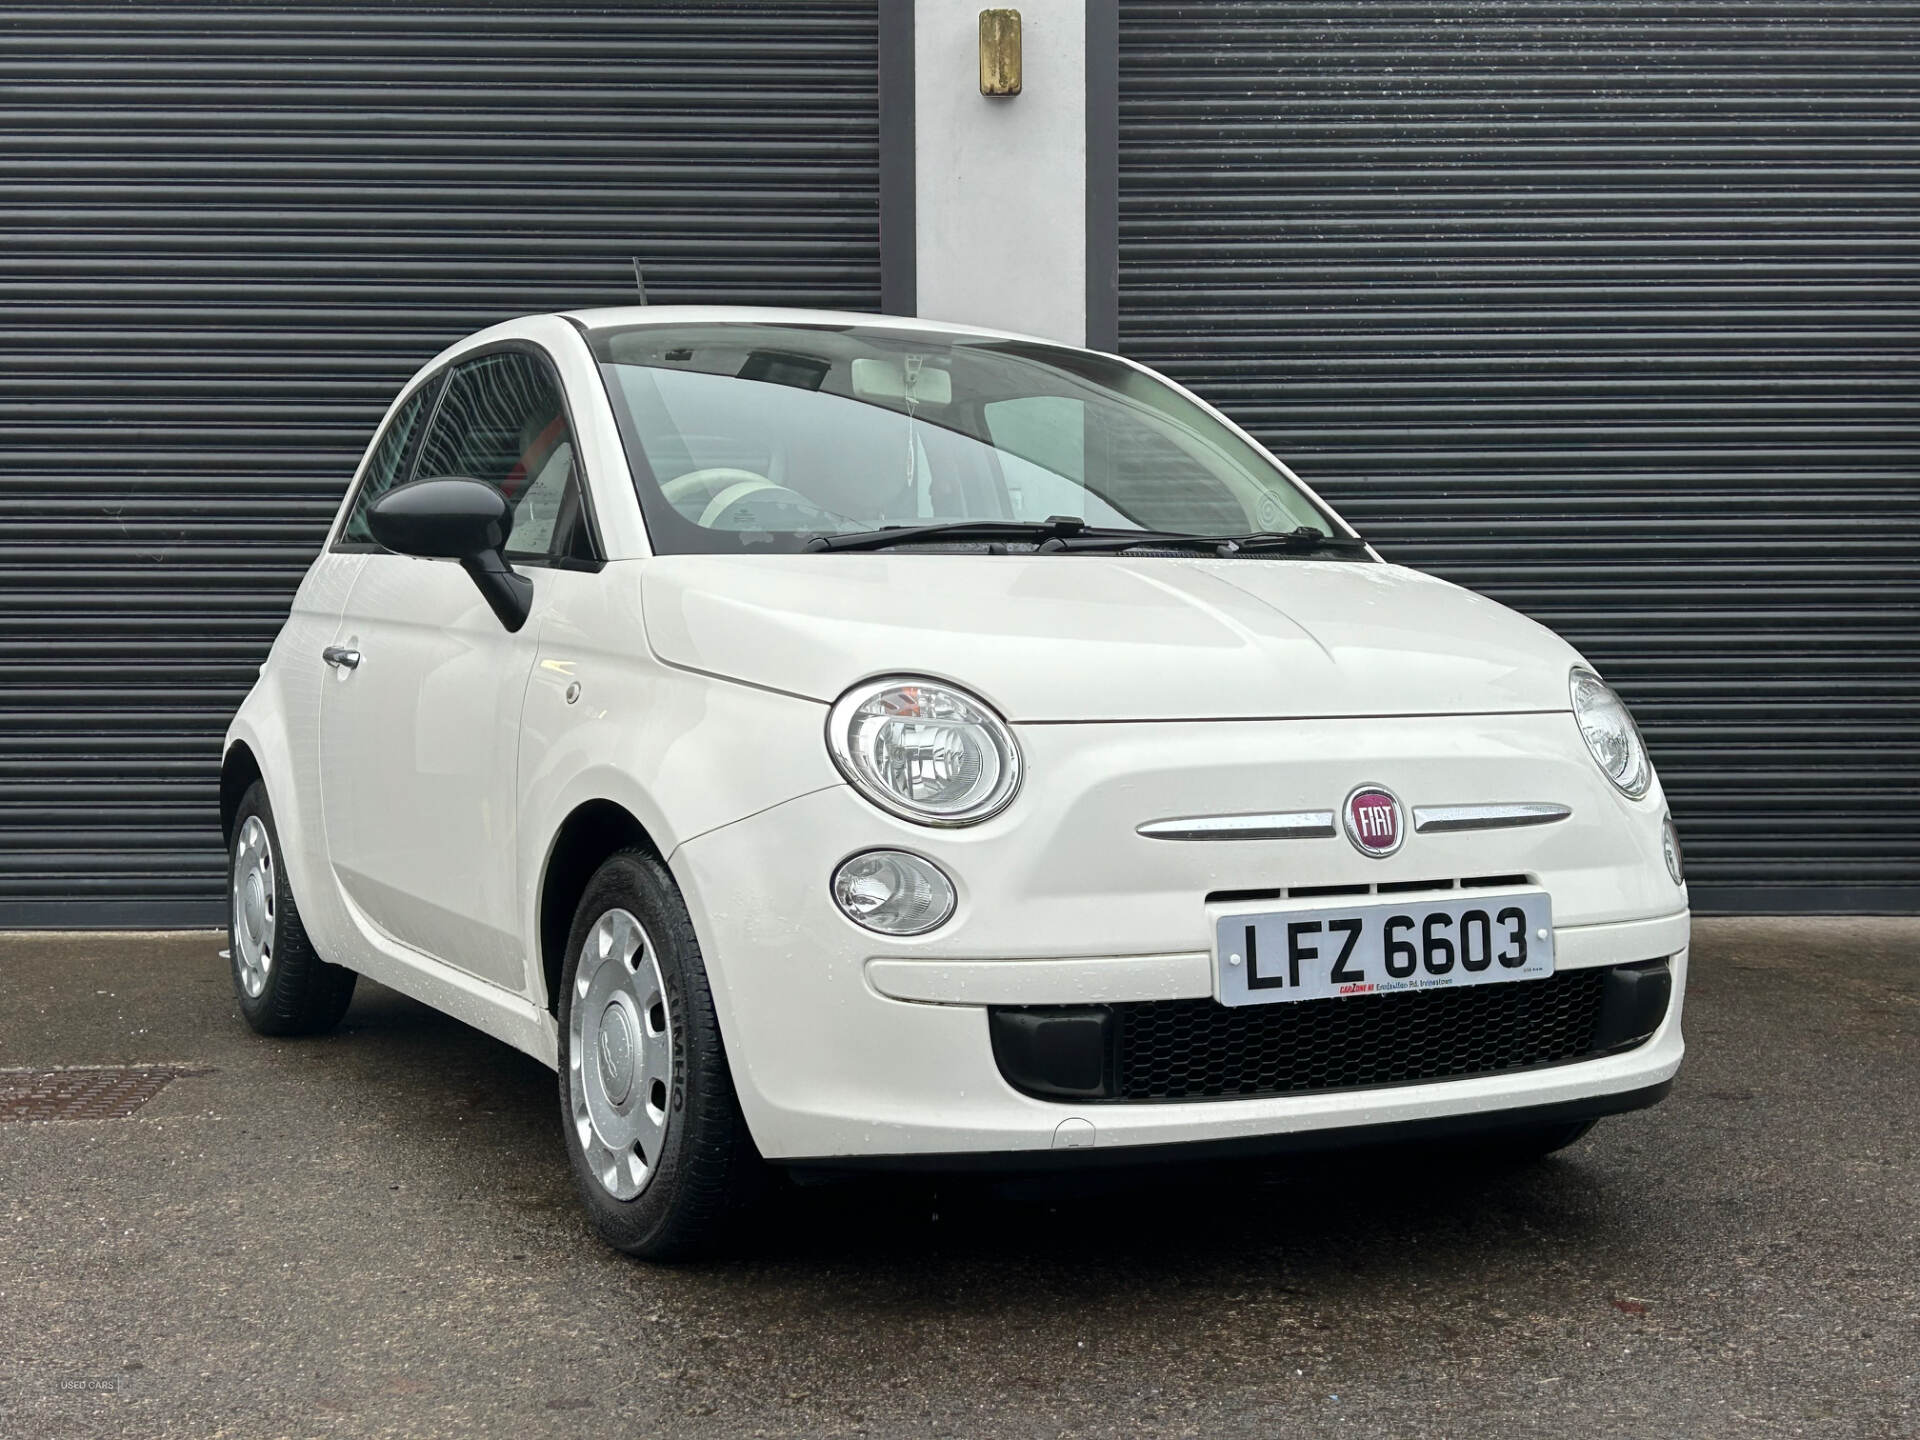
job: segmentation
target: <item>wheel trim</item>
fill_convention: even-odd
[[[273,965],[277,917],[276,868],[269,834],[261,818],[255,814],[245,820],[235,844],[231,895],[232,953],[241,987],[249,998],[257,998],[265,988]]]
[[[616,908],[603,913],[594,923],[578,957],[569,1009],[569,1115],[590,1174],[610,1196],[631,1201],[643,1192],[657,1171],[669,1123],[673,1085],[672,1023],[656,954],[644,927],[631,912]]]

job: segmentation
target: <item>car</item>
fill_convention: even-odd
[[[1531,1158],[1572,1143],[1598,1118],[1657,1102],[1680,1067],[1690,917],[1679,842],[1645,745],[1623,702],[1565,640],[1488,598],[1385,560],[1284,464],[1212,405],[1132,360],[1017,335],[907,318],[791,310],[638,306],[514,319],[433,358],[393,400],[225,742],[219,802],[231,859],[230,960],[240,1011],[264,1035],[315,1034],[336,1024],[364,974],[553,1066],[565,1149],[594,1229],[619,1250],[663,1259],[715,1246],[779,1172],[1057,1168],[1418,1139]]]

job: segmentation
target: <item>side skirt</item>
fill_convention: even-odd
[[[362,930],[361,943],[354,957],[337,962],[532,1056],[552,1070],[558,1067],[557,1030],[553,1018],[542,1008],[523,997],[410,948],[403,950],[393,940],[373,941],[366,934],[366,921],[353,917]]]

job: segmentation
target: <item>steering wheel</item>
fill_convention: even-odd
[[[758,486],[766,486],[774,484],[766,476],[745,469],[729,467],[712,467],[688,472],[663,483],[660,488],[663,497],[688,519],[700,523],[711,502],[724,491],[751,482]]]
[[[811,510],[819,509],[801,493],[762,477],[754,476],[739,481],[723,489],[710,500],[700,515],[698,522],[703,528],[714,528],[717,521],[733,506],[747,497],[773,491]]]

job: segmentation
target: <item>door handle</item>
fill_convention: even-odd
[[[335,668],[356,669],[362,657],[357,649],[337,646],[329,646],[322,650],[323,660],[330,666]]]

